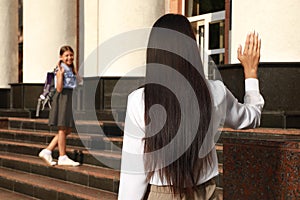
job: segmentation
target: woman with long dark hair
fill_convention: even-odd
[[[244,104],[239,103],[221,81],[207,81],[204,76],[200,55],[192,28],[187,18],[181,15],[167,14],[158,19],[155,23],[150,34],[147,51],[146,82],[144,87],[136,90],[129,95],[127,107],[122,154],[121,175],[119,191],[119,199],[124,200],[144,199],[216,199],[214,177],[218,175],[218,164],[216,150],[214,146],[214,138],[221,122],[227,126],[238,129],[245,128],[253,128],[259,125],[261,113],[264,101],[259,92],[257,74],[260,52],[260,41],[257,34],[252,33],[247,36],[244,53],[239,47],[238,57],[244,67],[246,91]],[[148,184],[150,185],[149,193],[146,194]]]

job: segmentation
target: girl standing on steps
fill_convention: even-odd
[[[52,157],[52,152],[58,145],[59,152],[58,165],[66,165],[77,166],[81,163],[71,160],[66,154],[66,136],[70,134],[74,126],[74,122],[72,110],[72,97],[73,89],[76,87],[77,83],[76,77],[77,73],[73,63],[74,59],[74,53],[73,49],[69,46],[64,46],[60,48],[59,56],[60,54],[60,59],[56,68],[55,79],[54,78],[55,84],[56,92],[53,98],[52,105],[49,116],[49,126],[58,126],[58,133],[52,140],[48,146],[39,153],[39,157],[43,159],[50,165],[55,165],[56,163]]]

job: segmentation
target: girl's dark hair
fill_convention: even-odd
[[[63,52],[69,51],[73,53],[74,55],[74,51],[71,46],[65,45],[64,47],[63,45],[60,49],[59,54],[61,56],[65,53]],[[68,67],[71,67],[74,74],[76,74],[76,72],[75,67],[73,62],[71,66]]]
[[[146,125],[144,142],[144,157],[145,169],[147,172],[147,179],[149,182],[157,170],[162,181],[166,181],[171,187],[174,194],[186,195],[191,199],[192,195],[196,188],[200,175],[206,172],[207,167],[211,164],[212,159],[211,152],[205,158],[199,158],[199,152],[205,137],[208,131],[211,117],[211,100],[210,93],[205,80],[199,51],[193,30],[189,21],[184,16],[175,14],[167,14],[158,19],[154,25],[151,31],[148,44],[147,53],[146,81],[145,90],[145,123]],[[166,116],[165,122],[159,131],[156,130],[163,121],[162,114],[154,113],[149,109],[157,103],[164,107]],[[162,66],[166,66],[173,71],[180,74],[184,78],[183,82],[175,78],[174,74],[162,71]],[[175,141],[175,148],[162,150],[171,143],[178,134],[181,134],[181,139]],[[189,101],[192,96],[196,96],[197,101],[198,111]],[[172,85],[171,89],[163,84],[158,84],[162,79],[164,83]],[[176,159],[169,162],[167,161],[175,156]],[[173,32],[164,34],[164,30]],[[186,82],[193,89],[188,89]],[[185,117],[185,113],[192,114]],[[188,147],[181,152],[184,146]],[[181,111],[184,106],[185,112]],[[183,100],[185,105],[181,105]],[[157,154],[152,152],[161,152]],[[188,117],[195,116],[195,118]]]

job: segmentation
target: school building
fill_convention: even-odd
[[[298,33],[300,29],[297,25],[299,1],[295,0],[284,2],[278,0],[270,2],[261,0],[249,1],[218,0],[214,1],[206,0],[149,0],[145,1],[135,0],[113,1],[91,0],[87,1],[79,0],[54,1],[48,0],[38,1],[26,0],[2,0],[0,6],[2,11],[1,16],[0,38],[2,46],[0,50],[0,65],[2,73],[0,79],[0,92],[5,96],[0,105],[5,108],[24,107],[25,102],[16,102],[11,94],[11,88],[34,84],[40,84],[44,82],[46,72],[51,71],[57,63],[59,47],[65,44],[72,46],[76,53],[76,66],[83,66],[82,75],[87,78],[117,79],[123,77],[144,77],[145,70],[135,70],[135,72],[129,73],[138,66],[144,65],[145,61],[144,55],[145,45],[139,49],[130,50],[113,58],[109,66],[103,66],[100,52],[103,45],[110,43],[110,51],[131,43],[127,41],[113,42],[131,31],[132,38],[125,38],[134,42],[136,34],[140,34],[132,30],[149,29],[157,18],[166,13],[179,13],[187,16],[195,30],[206,72],[209,76],[208,66],[212,59],[216,65],[238,64],[236,51],[239,44],[243,44],[247,33],[252,30],[258,32],[262,40],[261,61],[272,68],[279,68],[284,71],[297,65],[300,58],[299,54],[300,50]],[[286,83],[294,77],[281,77]],[[34,94],[27,97],[33,98]],[[143,39],[147,39],[146,35]]]
[[[47,125],[42,119],[34,119],[37,102],[42,91],[47,72],[52,71],[59,60],[59,48],[63,45],[71,45],[75,51],[75,64],[80,70],[84,82],[79,91],[76,108],[79,113],[86,113],[86,119],[94,115],[100,120],[115,120],[122,123],[125,115],[127,95],[143,83],[145,72],[145,53],[148,33],[154,22],[161,16],[167,13],[176,13],[186,15],[194,28],[206,75],[209,79],[217,72],[210,67],[216,65],[225,84],[239,100],[243,102],[244,88],[244,81],[242,68],[237,59],[237,48],[239,44],[243,45],[248,32],[253,31],[258,32],[262,42],[259,76],[261,92],[266,102],[262,117],[262,129],[252,131],[252,133],[245,131],[237,132],[245,139],[235,138],[236,131],[225,130],[230,137],[224,140],[228,145],[226,149],[227,166],[235,166],[236,168],[229,167],[223,183],[223,178],[218,178],[218,187],[224,188],[224,197],[233,197],[234,185],[239,183],[239,177],[235,177],[230,171],[238,175],[254,169],[233,164],[229,156],[236,156],[231,147],[240,142],[245,146],[250,145],[247,150],[240,149],[248,159],[260,166],[262,162],[272,164],[261,168],[259,177],[251,177],[245,181],[237,199],[245,195],[254,199],[274,199],[283,194],[291,199],[299,197],[295,188],[299,188],[299,180],[283,173],[290,167],[299,164],[299,138],[300,118],[299,90],[300,60],[300,26],[298,25],[300,0],[279,1],[250,0],[0,0],[0,119],[2,127],[23,129],[19,126],[13,127],[8,126],[30,124],[26,127],[37,129],[37,124]],[[2,175],[3,183],[26,185],[28,189],[0,185],[0,189],[4,188],[39,198],[51,193],[54,188],[38,188],[27,183]],[[72,171],[74,177],[64,178],[54,173],[54,177],[68,181],[81,182],[89,176],[87,185],[91,186],[93,178],[102,180],[103,174],[90,175],[83,172]],[[104,180],[104,190],[114,193],[106,199],[114,199],[117,192],[118,179],[117,170],[108,178]],[[14,149],[25,149],[30,147],[10,143],[11,138],[22,133],[12,133],[8,143],[0,142],[0,146],[9,151],[10,145],[14,153],[23,153]],[[9,161],[0,148],[0,174],[10,174],[3,171],[6,164],[14,169],[14,159]],[[84,162],[94,165],[101,165],[86,153]],[[39,148],[33,145],[28,152],[34,156]],[[256,142],[253,132],[267,140]],[[273,179],[265,179],[263,169],[267,174],[274,173]],[[56,192],[56,199],[60,195],[65,195],[72,199],[72,195]],[[105,130],[117,130],[112,125],[108,124]],[[41,113],[41,118],[47,118],[47,110]],[[32,169],[37,166],[34,159],[30,165]],[[251,187],[251,179],[260,181]],[[44,165],[44,169],[50,174],[50,168]],[[259,152],[270,149],[264,156]],[[297,172],[293,167],[292,172],[299,175],[299,166]],[[24,166],[23,161],[18,160],[19,166]],[[255,148],[256,145],[262,145],[262,149]],[[244,138],[253,138],[250,143]],[[255,154],[258,160],[251,160]],[[92,186],[102,190],[102,186]],[[280,144],[273,142],[281,140]],[[268,188],[262,188],[268,183]],[[120,142],[120,138],[114,140]],[[281,187],[277,186],[280,181]]]

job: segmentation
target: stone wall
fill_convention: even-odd
[[[300,148],[300,130],[268,129],[256,129],[240,131],[236,131],[227,129],[222,133],[223,151],[223,190],[224,199],[272,199],[276,200],[283,199],[300,199],[299,187],[300,185],[299,178]]]
[[[262,118],[262,126],[266,127],[291,128],[300,128],[300,106],[299,102],[300,94],[300,63],[260,63],[258,74],[260,82],[260,89],[265,101],[265,105]],[[227,65],[219,66],[219,70],[221,74],[224,83],[241,102],[243,102],[244,90],[244,79],[242,66],[238,64],[233,65]]]

